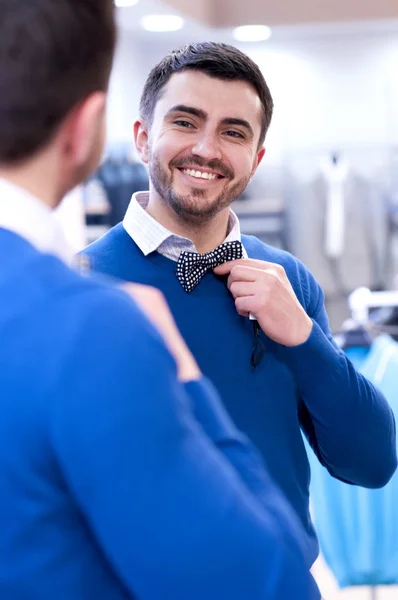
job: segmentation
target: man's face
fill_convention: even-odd
[[[167,84],[156,106],[153,122],[148,135],[147,160],[153,189],[174,211],[182,220],[199,223],[209,221],[212,217],[227,207],[243,192],[254,173],[264,153],[264,149],[258,150],[262,115],[262,105],[254,88],[244,81],[226,81],[210,77],[198,71],[187,70],[173,75]]]

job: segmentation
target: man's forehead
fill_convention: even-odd
[[[209,76],[201,72],[192,70],[186,70],[182,72],[173,74],[164,87],[157,103],[163,114],[167,113],[175,106],[181,105],[190,106],[202,110],[208,114],[216,114],[223,118],[234,117],[248,118],[252,112],[253,118],[261,114],[262,108],[260,99],[255,89],[250,83],[243,81],[229,81]]]

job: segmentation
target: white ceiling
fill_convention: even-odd
[[[222,0],[166,0],[169,4],[182,11],[208,26],[215,27],[232,27],[243,24],[291,25],[298,24],[334,22],[360,21],[365,20],[370,21],[382,19],[398,18],[398,2],[394,0],[334,0],[330,2],[323,0]]]
[[[271,4],[268,0],[168,0],[168,4],[159,0],[140,0],[135,6],[118,9],[118,23],[121,29],[133,32],[141,40],[167,43],[171,48],[190,41],[212,40],[233,43],[232,29],[236,25],[261,23],[272,26],[272,42],[330,36],[361,36],[369,34],[398,34],[398,0],[335,0],[331,3],[314,0],[279,0]],[[140,28],[140,18],[147,14],[178,14],[184,17],[185,25],[182,30],[171,33],[149,33]],[[228,5],[229,11],[223,13],[223,18],[217,18],[222,25],[215,27],[210,24],[216,12],[212,12],[213,17],[209,18],[208,2],[213,6]],[[249,16],[254,13],[253,6],[257,17],[249,20]],[[388,12],[396,18],[385,18]],[[246,9],[242,16],[242,5]],[[323,11],[319,10],[320,5],[324,6]],[[176,10],[171,4],[181,8]],[[333,7],[324,7],[332,3]],[[299,12],[296,5],[300,6]]]

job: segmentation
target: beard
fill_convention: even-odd
[[[207,163],[197,156],[186,159],[184,165],[184,159],[170,163],[171,173],[165,170],[156,156],[149,152],[149,171],[151,183],[162,201],[169,206],[182,221],[194,224],[202,224],[208,222],[220,212],[231,205],[234,200],[240,196],[250,181],[250,175],[239,180],[231,184],[235,174],[228,168],[218,161],[214,160]],[[209,201],[208,196],[211,192],[205,189],[192,187],[189,194],[178,194],[174,187],[173,169],[182,168],[189,165],[213,169],[224,175],[225,179],[225,184],[222,190],[213,200]]]

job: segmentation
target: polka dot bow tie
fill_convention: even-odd
[[[219,246],[213,251],[203,254],[183,251],[179,258],[177,266],[177,277],[185,291],[189,293],[196,287],[202,278],[208,271],[212,270],[223,263],[243,258],[243,248],[241,242],[236,241],[232,242],[227,242]]]

